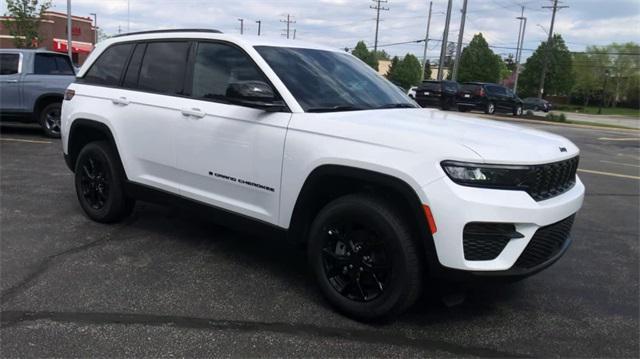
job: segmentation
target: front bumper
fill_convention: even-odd
[[[560,195],[537,203],[527,192],[467,187],[456,184],[446,177],[444,177],[422,188],[424,194],[427,199],[437,226],[437,232],[432,235],[438,264],[446,269],[485,275],[528,275],[545,268],[557,260],[568,248],[570,240],[566,241],[558,253],[539,265],[525,270],[513,267],[539,228],[556,223],[575,214],[582,206],[585,188],[579,178],[571,189]],[[464,255],[463,230],[466,224],[472,222],[512,223],[523,238],[512,238],[494,260],[467,260]]]

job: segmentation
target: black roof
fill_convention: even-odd
[[[213,29],[167,29],[163,30],[152,30],[135,32],[125,33],[116,35],[112,37],[119,37],[133,35],[146,34],[163,33],[186,32],[192,32],[215,33],[222,33],[221,31]]]

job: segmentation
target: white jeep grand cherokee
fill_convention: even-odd
[[[211,211],[211,218],[228,224],[286,237],[306,245],[309,264],[324,295],[337,309],[361,320],[398,315],[417,299],[426,275],[451,278],[498,276],[522,278],[549,266],[567,250],[573,217],[583,203],[584,187],[576,175],[579,149],[566,138],[525,128],[428,109],[421,109],[396,87],[353,56],[345,52],[301,42],[232,36],[205,30],[173,30],[129,34],[101,42],[78,73],[77,81],[68,88],[62,110],[63,151],[68,165],[75,174],[75,185],[80,205],[89,217],[100,222],[116,222],[131,213],[135,199],[175,203]]]

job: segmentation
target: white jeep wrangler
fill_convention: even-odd
[[[407,95],[350,54],[338,50],[292,41],[226,35],[212,30],[173,30],[128,34],[101,42],[80,70],[76,82],[68,87],[62,109],[62,135],[65,160],[74,174],[79,203],[90,218],[100,222],[115,222],[130,214],[136,199],[176,203],[211,211],[211,218],[226,224],[287,237],[306,245],[309,263],[324,295],[339,310],[358,319],[389,317],[406,310],[418,297],[426,275],[453,278],[488,276],[524,277],[547,267],[566,251],[574,215],[583,204],[584,186],[576,175],[579,149],[564,137],[501,123],[417,107]]]

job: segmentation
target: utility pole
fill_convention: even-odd
[[[514,85],[514,89],[513,87],[514,94],[517,94],[517,90],[520,68],[520,64],[522,52],[522,49],[524,45],[524,39],[526,30],[527,18],[523,16],[525,7],[522,6],[521,16],[516,18],[516,19],[520,20],[520,28],[516,56],[516,63]]]
[[[297,29],[294,29],[293,32],[293,39],[295,40],[296,39],[296,35]]]
[[[240,18],[238,20],[240,23],[240,33],[242,36],[243,32],[243,25],[244,19]]]
[[[456,81],[459,69],[459,66],[461,55],[463,38],[467,8],[467,0],[464,0],[463,4],[461,22],[459,31],[457,47],[456,54],[453,71],[452,78],[453,81]]]
[[[68,54],[69,58],[73,63],[72,50],[72,19],[71,4],[71,0],[67,0],[67,42]]]
[[[127,0],[127,31],[129,34],[130,30],[130,0]]]
[[[439,62],[439,66],[438,71],[437,80],[442,80],[443,76],[444,63],[447,49],[448,36],[450,20],[451,16],[452,0],[448,0],[448,6],[447,10],[442,42],[441,51]]]
[[[544,90],[545,79],[548,68],[549,59],[553,45],[553,35],[555,18],[557,10],[564,8],[568,8],[568,6],[558,6],[558,0],[553,0],[553,6],[543,6],[542,8],[552,8],[552,16],[551,23],[548,35],[548,40],[546,44],[546,49],[543,63],[543,67],[538,94],[538,98],[542,98]]]
[[[608,69],[606,70],[605,71],[605,76],[604,80],[602,96],[600,104],[598,111],[598,114],[602,114],[602,108],[605,101],[607,81],[609,77],[610,73]]]
[[[118,34],[121,34],[121,25],[118,25]]]
[[[427,60],[427,51],[429,36],[430,26],[432,11],[432,6],[433,2],[431,1],[430,0],[429,7],[428,20],[427,24],[426,33],[424,41],[423,59],[422,64],[422,80],[425,80],[425,75]]]
[[[98,33],[97,18],[97,14],[95,13],[90,13],[94,18],[94,48],[98,41]]]
[[[258,24],[258,28],[257,35],[260,36],[261,34],[261,22],[262,22],[261,20],[257,20],[256,23]]]
[[[287,14],[287,16],[286,20],[279,20],[281,21],[279,22],[286,23],[286,38],[289,39],[290,37],[290,25],[296,23],[296,21],[291,20],[291,18],[290,14]]]
[[[380,11],[388,11],[389,9],[382,6],[381,7],[381,3],[386,3],[389,1],[387,0],[372,0],[377,4],[374,6],[370,6],[370,8],[376,10],[377,15],[376,16],[376,27],[375,32],[374,49],[374,53],[377,57],[378,35],[379,29],[380,15]]]

